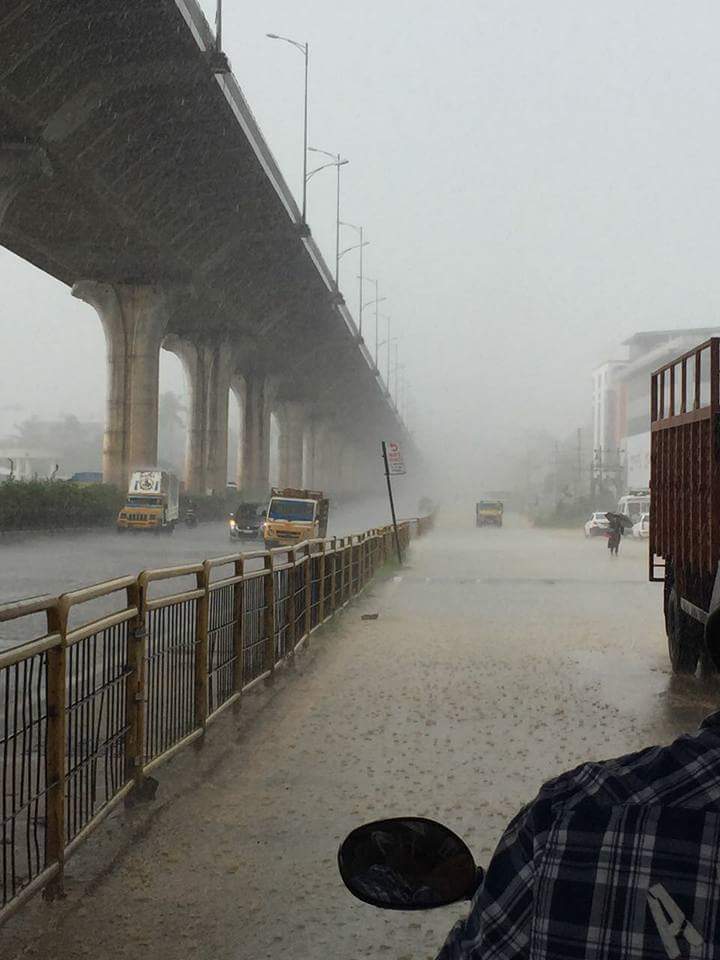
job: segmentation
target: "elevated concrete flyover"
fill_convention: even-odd
[[[404,428],[368,352],[236,82],[219,61],[212,34],[195,0],[35,0],[7,0],[0,13],[0,243],[72,288],[75,295],[93,305],[101,318],[108,345],[108,405],[103,468],[106,479],[121,484],[131,468],[156,462],[158,359],[163,344],[180,355],[192,385],[186,480],[196,491],[223,486],[227,463],[227,400],[229,388],[256,401],[244,404],[245,485],[255,489],[267,484],[264,427],[273,403],[295,402],[294,430],[309,423],[305,408],[332,421],[332,430],[362,444],[375,443],[382,433],[404,436]]]

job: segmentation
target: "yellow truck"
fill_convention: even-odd
[[[476,527],[491,525],[502,527],[504,506],[502,501],[496,500],[481,500],[476,505]]]
[[[172,533],[179,518],[179,482],[177,476],[167,471],[158,470],[135,471],[131,477],[126,503],[119,513],[117,520],[117,532],[124,532],[128,530],[147,530]]]
[[[293,546],[303,541],[327,536],[329,501],[322,492],[295,488],[277,489],[273,488],[262,529],[263,538],[266,548]]]

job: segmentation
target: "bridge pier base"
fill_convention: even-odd
[[[241,470],[238,485],[244,498],[261,500],[268,494],[269,478],[270,446],[271,387],[266,375],[258,372],[250,372],[244,376],[244,400],[242,414]]]
[[[279,449],[279,481],[282,487],[302,487],[303,481],[303,468],[304,412],[302,403],[298,401],[287,401],[279,407],[277,412],[280,426]]]
[[[116,284],[87,280],[75,282],[71,294],[94,307],[101,320],[106,339],[108,376],[106,418],[103,451],[103,480],[124,490],[127,486],[132,470],[157,466],[159,353],[169,316],[167,292],[156,286]]]
[[[227,488],[228,458],[228,408],[231,373],[231,351],[228,344],[221,342],[208,349],[208,388],[207,411],[207,472],[206,481],[210,491],[219,494],[224,494]]]
[[[188,387],[188,418],[186,432],[185,483],[187,492],[193,494],[205,494],[207,486],[206,468],[207,412],[207,365],[203,346],[188,340],[169,336],[164,343],[165,348],[176,354],[183,365]]]

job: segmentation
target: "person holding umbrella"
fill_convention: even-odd
[[[620,543],[624,528],[629,522],[629,518],[622,514],[609,512],[605,514],[609,524],[608,545],[611,555],[618,556]]]

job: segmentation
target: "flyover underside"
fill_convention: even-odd
[[[206,48],[209,32],[192,0],[34,0],[6,0],[0,15],[0,243],[68,285],[101,284],[110,313],[97,306],[108,340],[109,382],[106,445],[117,453],[106,473],[118,482],[139,460],[131,451],[142,450],[144,461],[156,451],[157,356],[163,337],[183,338],[201,349],[223,347],[231,356],[228,375],[259,376],[271,383],[277,402],[300,402],[316,416],[331,418],[338,429],[360,443],[400,426],[347,316],[338,309],[342,300],[300,225],[298,212],[232,76],[214,74]],[[222,457],[203,467],[199,475],[222,473]],[[158,327],[156,313],[138,305],[162,302],[162,324]],[[193,10],[195,36],[179,6]],[[204,430],[218,432],[208,414]],[[133,425],[143,422],[141,435],[133,436]],[[133,338],[144,344],[138,355]]]

